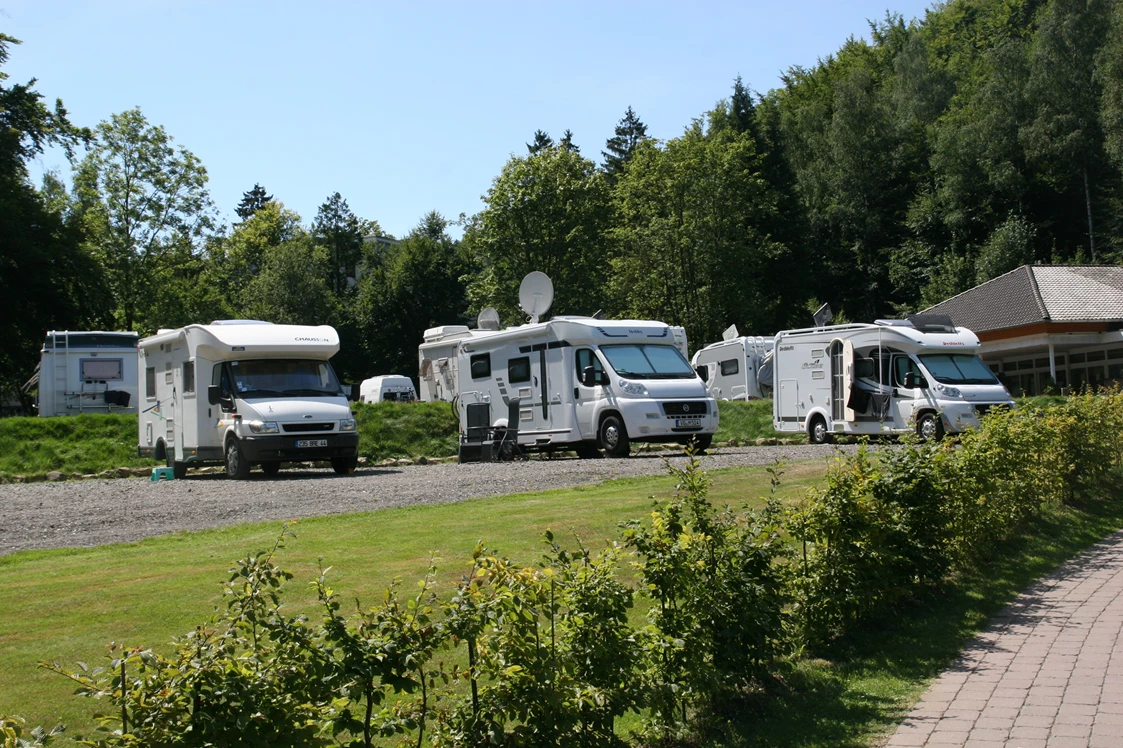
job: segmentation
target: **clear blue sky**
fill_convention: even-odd
[[[888,9],[911,20],[933,4],[919,0],[750,0],[719,2],[462,2],[279,2],[135,0],[0,0],[0,30],[24,42],[11,50],[9,85],[38,77],[37,90],[50,101],[61,97],[76,124],[90,126],[134,106],[200,158],[209,172],[211,197],[228,223],[242,194],[258,182],[310,224],[321,202],[338,190],[359,217],[378,220],[385,231],[402,237],[431,209],[450,219],[481,210],[481,197],[512,154],[523,155],[537,128],[558,139],[568,127],[583,155],[600,163],[603,146],[629,104],[647,125],[649,136],[668,140],[727,95],[737,74],[751,90],[765,92],[780,85],[779,75],[791,66],[809,66],[837,50],[850,35],[868,38],[868,19],[883,19]],[[37,166],[70,172],[63,156],[50,152]]]

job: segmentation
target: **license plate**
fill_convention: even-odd
[[[676,419],[676,427],[683,428],[701,428],[701,419]]]
[[[324,447],[328,447],[328,440],[324,439],[309,439],[305,440],[296,440],[296,448],[301,449],[301,448]]]

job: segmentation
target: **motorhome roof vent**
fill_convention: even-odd
[[[735,324],[731,324],[722,334],[722,340],[727,341],[735,339],[739,337],[739,332]]]
[[[481,330],[497,331],[501,329],[501,320],[498,311],[492,307],[485,307],[479,314],[477,320],[477,328]]]
[[[520,307],[529,317],[532,324],[537,323],[540,317],[548,311],[553,301],[554,291],[552,282],[546,274],[538,271],[532,271],[525,276],[520,285],[519,294]]]
[[[896,326],[911,327],[912,323],[908,320],[894,319],[879,319],[875,320],[875,325],[886,326]]]
[[[933,315],[909,315],[907,319],[911,323],[913,327],[922,332],[929,333],[955,333],[956,329],[951,317],[947,315],[931,314]]]
[[[269,325],[274,324],[271,322],[258,320],[240,319],[232,319],[230,320],[215,320],[211,322],[211,325]]]

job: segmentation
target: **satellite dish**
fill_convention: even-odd
[[[819,328],[824,327],[833,320],[833,313],[828,303],[824,303],[813,315],[814,323],[815,327]]]
[[[722,334],[723,341],[727,341],[732,340],[739,337],[739,332],[735,324],[731,324]]]
[[[482,330],[497,331],[501,329],[501,319],[496,309],[492,307],[485,307],[479,314],[477,320],[477,329]]]
[[[538,271],[532,271],[525,276],[520,285],[519,293],[520,307],[529,317],[532,324],[539,322],[539,317],[548,311],[553,301],[553,284],[547,275]]]

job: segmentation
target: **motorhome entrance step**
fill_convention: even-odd
[[[163,467],[156,467],[152,469],[151,482],[157,482],[163,480],[174,480],[175,478],[173,468],[169,466]]]

